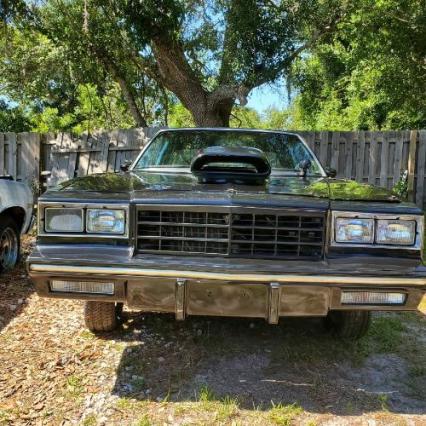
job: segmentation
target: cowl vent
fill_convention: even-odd
[[[231,183],[255,185],[262,185],[269,176],[271,172],[271,168],[268,160],[265,154],[260,150],[256,148],[244,147],[233,147],[211,146],[198,152],[191,162],[191,171],[198,179],[199,183],[211,183],[218,184]]]

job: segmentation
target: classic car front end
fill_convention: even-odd
[[[47,192],[39,200],[38,237],[35,249],[28,261],[29,271],[40,296],[86,300],[85,322],[92,331],[109,331],[117,325],[123,304],[140,311],[173,313],[179,321],[190,315],[230,316],[264,318],[273,325],[285,316],[320,316],[339,336],[356,338],[364,334],[368,326],[370,311],[384,310],[397,311],[416,310],[426,290],[426,269],[422,264],[424,223],[422,211],[413,204],[402,202],[385,189],[329,177],[304,142],[296,135],[283,132],[221,129],[183,129],[161,131],[139,156],[129,171],[77,178]]]

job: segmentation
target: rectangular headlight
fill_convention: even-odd
[[[406,295],[405,293],[391,292],[381,292],[359,291],[343,291],[341,295],[341,304],[360,305],[402,305],[405,303]]]
[[[374,238],[373,231],[374,223],[373,219],[363,218],[353,218],[337,217],[335,224],[335,238],[336,242],[347,243],[372,243]]]
[[[121,235],[125,233],[125,210],[100,209],[87,209],[87,220],[86,229],[88,233],[104,233]]]
[[[381,219],[377,221],[376,240],[377,244],[404,245],[413,245],[415,241],[416,231],[416,222],[407,220],[385,220]]]
[[[58,232],[69,233],[82,232],[84,229],[83,213],[83,209],[75,208],[45,208],[44,212],[45,224],[45,232],[51,233]]]

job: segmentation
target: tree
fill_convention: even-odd
[[[311,50],[311,54],[297,61],[293,69],[294,84],[299,92],[292,106],[293,126],[296,122],[299,128],[320,130],[387,129],[422,128],[426,127],[426,98],[420,94],[426,93],[426,3],[421,0],[361,0],[352,12],[350,18],[340,24],[332,36],[322,40]]]
[[[159,98],[167,102],[166,90],[174,94],[191,114],[195,124],[201,126],[228,126],[232,110],[236,103],[244,107],[248,95],[253,88],[274,80],[286,74],[293,61],[303,52],[334,31],[336,24],[346,16],[350,3],[343,0],[207,0],[199,2],[191,0],[117,0],[48,0],[42,3],[33,3],[33,25],[67,56],[74,65],[81,63],[81,69],[93,77],[104,72],[119,84],[124,98],[137,125],[144,125],[147,119],[143,107],[143,90],[148,85],[154,86]]]
[[[11,131],[18,132],[22,132],[30,130],[30,125],[28,117],[22,109],[18,106],[12,106],[8,105],[6,101],[0,99],[0,132],[7,132]]]

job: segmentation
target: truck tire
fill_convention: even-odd
[[[19,259],[20,253],[20,233],[18,228],[14,220],[10,216],[4,215],[0,217],[0,272],[8,270],[13,268],[16,264]]]
[[[120,313],[122,309],[122,304],[118,304],[111,302],[107,302],[87,301],[85,304],[84,315],[86,328],[93,332],[103,332],[112,331],[117,328],[120,318]]]
[[[361,338],[367,333],[370,323],[370,311],[330,311],[325,319],[326,328],[332,332],[336,336],[340,338],[355,340]]]

